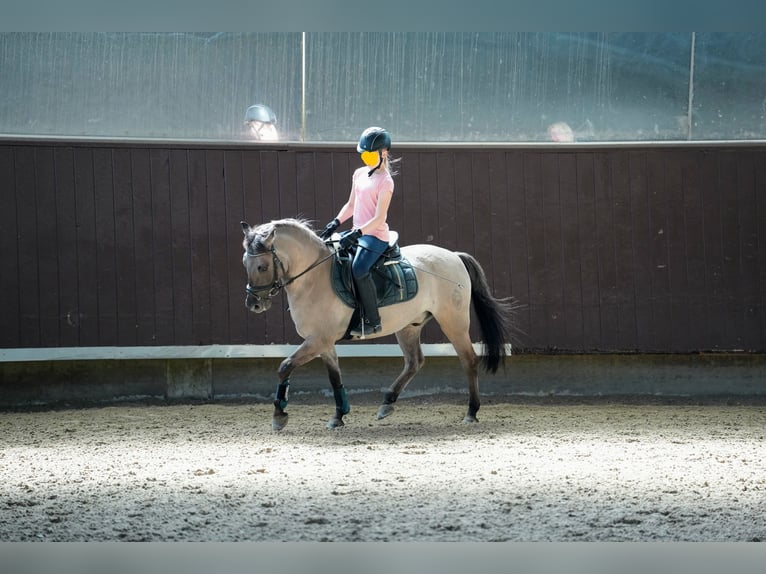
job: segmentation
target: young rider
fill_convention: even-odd
[[[346,249],[354,244],[358,244],[352,265],[352,272],[362,310],[360,323],[350,331],[350,335],[359,337],[380,332],[382,327],[377,305],[376,288],[370,273],[371,267],[388,246],[389,234],[387,215],[394,189],[393,175],[389,155],[391,140],[389,132],[381,127],[369,127],[361,134],[357,150],[366,166],[355,170],[352,177],[352,188],[349,198],[332,221],[328,223],[321,235],[323,239],[328,238],[344,222],[353,216],[352,229],[342,234],[340,241],[341,248]]]

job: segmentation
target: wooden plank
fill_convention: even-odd
[[[473,162],[473,152],[461,151],[456,151],[453,156],[455,187],[455,206],[456,226],[455,249],[475,255],[474,218],[473,195],[474,191],[472,170]]]
[[[594,157],[594,181],[598,260],[598,279],[600,318],[600,334],[599,349],[617,350],[617,343],[619,330],[618,315],[617,282],[617,275],[615,249],[615,229],[611,167],[610,162],[611,152],[595,152]]]
[[[20,345],[24,347],[35,347],[40,345],[38,258],[39,250],[37,232],[37,207],[35,199],[35,172],[34,151],[33,147],[17,147],[15,153],[15,181],[16,197],[20,291],[19,295],[20,329]]]
[[[631,151],[629,155],[629,174],[631,221],[631,229],[634,245],[632,254],[633,276],[633,285],[635,308],[636,350],[641,351],[655,350],[653,319],[653,300],[651,278],[653,271],[652,246],[654,238],[650,212],[651,193],[648,187],[646,171],[646,153],[642,151]]]
[[[229,342],[236,344],[243,344],[248,341],[247,332],[247,311],[243,304],[246,275],[244,271],[241,258],[243,251],[241,245],[243,236],[239,222],[245,219],[244,203],[243,154],[238,150],[226,150],[224,156],[226,219],[224,228],[227,266],[227,290],[226,301],[228,309],[229,325]]]
[[[539,349],[547,347],[548,343],[546,329],[547,325],[545,247],[543,184],[541,158],[541,154],[534,152],[524,152],[524,185],[526,192],[524,209],[526,214],[528,256],[528,268],[530,323],[529,342],[532,347]]]
[[[115,263],[117,287],[117,310],[118,344],[127,346],[138,345],[137,332],[137,311],[136,282],[137,274],[135,254],[134,226],[133,176],[131,149],[115,148],[113,152],[114,219],[116,232]]]
[[[79,323],[80,315],[78,304],[77,269],[76,211],[73,150],[69,148],[55,148],[54,157],[56,176],[56,207],[58,240],[56,246],[59,269],[59,296],[60,300],[59,331],[59,342],[61,346],[77,346],[79,342]]]
[[[652,230],[652,242],[649,246],[652,263],[650,276],[652,296],[652,330],[653,348],[647,350],[657,350],[670,348],[672,343],[672,325],[671,290],[668,266],[669,257],[668,236],[668,191],[665,184],[664,152],[654,150],[647,153],[646,163],[647,177],[647,184],[649,191],[649,213]]]
[[[117,231],[115,221],[114,185],[112,163],[112,150],[108,148],[93,148],[93,172],[97,276],[96,292],[98,309],[98,335],[99,345],[112,346],[118,344],[117,284],[116,267]]]
[[[315,166],[316,154],[312,152],[305,152],[299,151],[294,154],[295,162],[295,174],[296,216],[307,220],[316,228],[324,224],[325,220],[320,220],[317,214],[317,206],[325,202],[330,195],[329,183],[327,179],[321,180],[317,177]]]
[[[438,206],[437,171],[436,152],[423,152],[418,154],[419,172],[419,181],[418,194],[420,198],[420,219],[421,235],[420,242],[432,245],[439,245],[440,240],[439,235]]]
[[[577,180],[577,156],[573,153],[558,153],[557,163],[559,198],[559,209],[561,222],[562,296],[562,327],[558,346],[565,350],[580,350],[583,332],[583,317],[578,215]]]
[[[671,326],[671,349],[679,351],[688,350],[689,330],[687,261],[685,218],[685,207],[681,171],[681,163],[684,151],[669,150],[664,155],[665,176],[664,174],[668,226],[666,233],[668,245],[668,276],[671,293],[671,314],[673,319]]]
[[[418,152],[408,151],[402,162],[402,169],[399,181],[395,182],[395,194],[402,194],[403,218],[399,224],[400,240],[403,245],[425,243],[420,214],[421,208],[420,185],[420,164]]]
[[[207,218],[208,201],[207,199],[206,150],[188,150],[188,169],[190,238],[192,297],[192,328],[194,344],[202,345],[211,343],[211,316],[210,301],[211,297],[210,282],[210,236]]]
[[[564,343],[562,335],[565,331],[563,302],[564,298],[563,293],[564,278],[563,271],[562,224],[559,182],[558,154],[541,154],[541,193],[543,209],[542,219],[543,229],[544,283],[543,288],[545,296],[545,336],[548,347],[559,349],[563,347]]]
[[[760,319],[760,337],[756,350],[761,353],[766,352],[766,248],[763,247],[766,243],[766,154],[762,149],[754,150],[755,178],[755,185],[757,201],[757,209],[756,214],[757,228],[756,232],[759,244],[757,265],[759,270],[758,281],[760,296],[755,310]]]
[[[149,345],[154,344],[156,337],[155,286],[154,269],[154,252],[151,186],[151,163],[148,149],[133,149],[131,155],[132,159],[134,232],[135,278],[137,305],[136,337],[138,345]]]
[[[189,165],[188,150],[180,149],[172,149],[169,156],[170,200],[171,212],[169,221],[171,230],[172,258],[173,322],[173,339],[176,345],[189,345],[196,344],[193,325],[194,305],[192,290],[192,251],[189,188]]]
[[[742,295],[741,261],[742,249],[740,238],[740,210],[738,204],[738,152],[731,150],[721,150],[719,154],[719,164],[718,182],[721,195],[721,217],[720,221],[722,238],[722,292],[724,307],[724,321],[723,325],[724,337],[723,344],[725,349],[741,349],[744,344],[743,336],[744,322],[744,303]]]
[[[501,151],[493,151],[489,156],[489,178],[487,190],[489,197],[489,212],[490,220],[489,224],[491,256],[488,266],[485,270],[490,278],[494,296],[507,297],[511,292],[510,263],[507,246],[508,224],[506,217],[508,210],[508,180],[506,170],[505,152]]]
[[[229,320],[228,287],[229,265],[227,244],[228,234],[227,209],[224,174],[224,156],[222,150],[208,150],[206,156],[207,222],[208,227],[210,262],[210,315],[211,321],[210,334],[212,343],[217,344],[225,343],[229,338]]]
[[[300,197],[313,191],[315,195],[313,203],[312,217],[317,228],[321,229],[335,216],[347,197],[348,192],[345,180],[340,186],[333,178],[332,153],[325,151],[318,151],[303,155],[312,157],[310,161],[307,157],[298,157],[299,174],[298,185]],[[307,198],[301,198],[298,205],[307,206],[311,201]],[[336,202],[335,195],[337,190],[339,197]],[[393,213],[393,209],[389,209],[389,217]]]
[[[759,349],[761,341],[761,330],[760,319],[757,309],[759,302],[761,289],[766,290],[766,285],[759,285],[758,253],[759,249],[758,224],[758,203],[756,181],[756,154],[750,150],[742,150],[737,157],[738,184],[737,188],[737,202],[739,213],[739,226],[741,294],[743,310],[742,344],[740,348],[750,351]]]
[[[612,195],[612,204],[615,276],[615,300],[617,307],[617,323],[618,329],[614,343],[614,349],[622,351],[631,351],[637,348],[636,306],[634,289],[635,277],[633,258],[634,247],[633,240],[633,228],[630,187],[630,159],[628,153],[621,150],[610,152],[609,164]]]
[[[151,344],[160,345],[172,344],[174,340],[173,269],[172,215],[171,199],[170,150],[162,148],[156,148],[149,151],[149,163],[151,187],[151,218],[153,251],[152,264],[152,274],[154,278],[154,338]]]
[[[15,178],[15,170],[14,147],[4,145],[0,147],[0,182],[6,182],[2,195],[2,209],[0,209],[0,259],[5,267],[0,275],[0,298],[3,302],[3,327],[0,331],[0,348],[14,348],[20,346],[20,287],[18,245],[17,197]],[[55,284],[49,285],[49,290],[58,293],[58,280]],[[51,244],[51,252],[56,252]]]
[[[58,289],[59,277],[57,253],[53,246],[57,244],[56,193],[56,179],[53,149],[49,147],[39,147],[34,149],[34,159],[36,179],[35,192],[37,239],[41,248],[38,253],[39,269],[37,279],[39,287],[39,305],[40,347],[54,347],[59,345],[59,294]]]
[[[705,350],[719,350],[725,347],[725,301],[723,281],[723,250],[720,217],[722,196],[718,183],[718,152],[709,149],[704,155],[699,166],[699,180],[703,214],[703,245],[705,260],[705,310],[708,322],[711,326],[705,345]]]
[[[449,151],[436,152],[436,201],[434,206],[437,219],[437,227],[438,245],[450,250],[456,250],[458,243],[457,237],[460,230],[457,220],[454,152]]]
[[[98,305],[98,274],[97,259],[93,161],[91,148],[76,148],[74,152],[75,172],[75,195],[77,214],[77,256],[78,298],[80,313],[80,332],[79,345],[84,346],[91,346],[99,344]]]
[[[685,262],[687,287],[685,296],[689,325],[685,351],[702,351],[710,337],[713,326],[711,325],[707,306],[706,289],[704,210],[702,195],[702,183],[700,179],[701,165],[707,155],[703,149],[685,152],[679,159],[683,200],[683,212],[685,232]]]
[[[595,194],[595,179],[593,153],[577,153],[577,183],[578,219],[580,259],[580,278],[582,293],[583,332],[581,346],[583,351],[595,350],[600,348],[601,331],[598,253],[597,220]]]

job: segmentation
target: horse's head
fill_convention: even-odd
[[[259,313],[266,311],[272,306],[271,298],[280,291],[281,287],[278,271],[280,263],[273,246],[275,227],[269,223],[253,228],[246,222],[241,222],[242,229],[245,236],[243,242],[244,249],[243,262],[248,278],[245,303],[246,307],[252,312]]]

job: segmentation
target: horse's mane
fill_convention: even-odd
[[[310,221],[302,218],[285,218],[278,220],[274,220],[262,224],[252,228],[246,236],[244,241],[246,250],[251,253],[261,253],[267,251],[266,241],[275,231],[281,227],[285,227],[299,230],[315,240],[320,241]]]

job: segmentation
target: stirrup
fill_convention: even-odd
[[[366,320],[360,322],[357,326],[349,332],[350,336],[364,338],[365,336],[374,334],[382,331],[382,326],[379,320],[375,325],[374,325]]]

